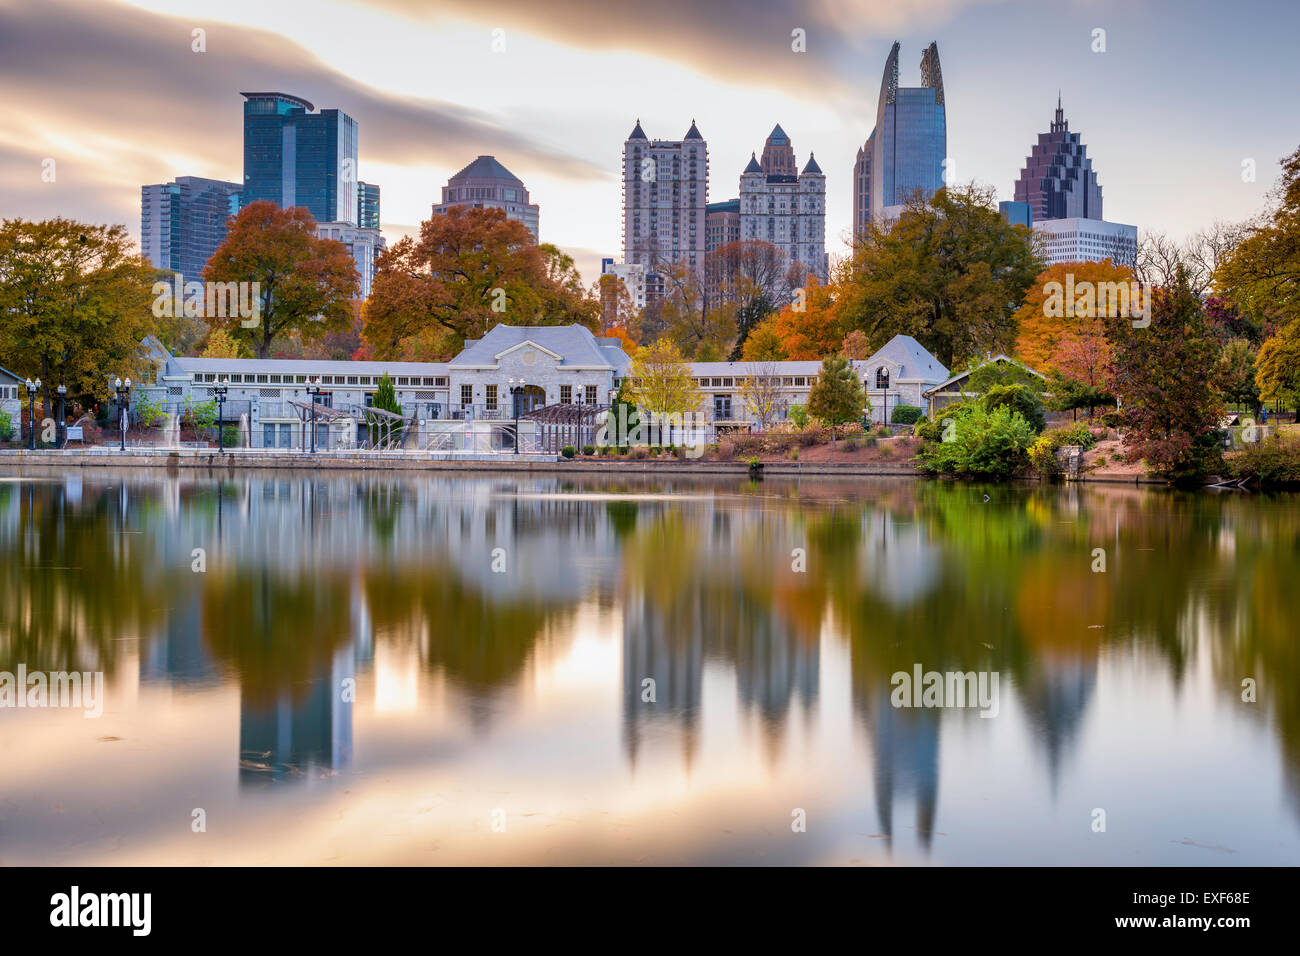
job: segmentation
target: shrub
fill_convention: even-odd
[[[1247,443],[1242,451],[1226,456],[1229,473],[1235,479],[1251,479],[1267,485],[1276,484],[1290,484],[1300,482],[1300,440],[1290,437],[1272,436],[1259,442]]]
[[[895,448],[891,445],[882,445],[879,447],[878,458],[884,460],[892,459],[895,455]]]
[[[974,477],[1007,478],[1024,470],[1029,464],[1028,449],[1033,440],[1033,427],[1016,411],[1003,406],[988,410],[980,406],[973,406],[955,418],[953,440],[928,443],[917,456],[921,466],[932,473]]]
[[[1056,457],[1056,450],[1066,446],[1081,446],[1086,452],[1096,445],[1097,437],[1084,421],[1045,432],[1034,442],[1029,451],[1030,462],[1039,475],[1046,478],[1056,476],[1061,472]]]
[[[1100,421],[1102,425],[1108,428],[1119,428],[1122,424],[1122,415],[1117,409],[1103,413],[1100,417]]]
[[[799,449],[796,447],[790,447],[787,452],[787,458],[790,460],[798,460],[799,456]]]
[[[224,447],[238,447],[241,442],[241,436],[238,426],[227,426],[222,429],[221,445]]]
[[[12,439],[14,430],[11,416],[8,412],[0,411],[0,441],[9,441]]]
[[[1004,407],[1017,412],[1032,426],[1035,433],[1041,432],[1047,426],[1041,401],[1036,393],[1023,383],[1008,384],[994,385],[983,395],[982,404],[986,410],[991,411],[997,408]]]
[[[583,456],[591,456],[595,455],[596,451],[595,447],[591,445],[584,445],[582,450]]]
[[[722,440],[715,446],[718,458],[724,460],[733,459],[736,455],[736,448],[734,442],[727,440]]]
[[[1042,435],[1030,447],[1028,452],[1031,465],[1042,478],[1051,478],[1057,476],[1060,472],[1059,463],[1055,456],[1056,447],[1050,435]]]
[[[572,459],[576,454],[576,449],[572,446],[566,446],[561,449],[561,455],[567,459]]]
[[[895,406],[891,414],[891,420],[892,424],[913,425],[922,418],[922,409],[916,406],[903,404]]]
[[[797,427],[801,429],[808,424],[809,417],[805,408],[800,405],[792,405],[787,412],[787,419]]]
[[[857,451],[860,446],[859,438],[846,438],[843,442],[841,447],[845,452],[849,453]]]
[[[1108,460],[1108,456],[1102,453],[1096,460],[1095,464],[1099,466],[1107,464]]]
[[[642,460],[648,458],[650,453],[648,447],[644,445],[636,445],[631,452],[631,457],[638,460]]]
[[[879,437],[889,437],[891,433],[888,427],[882,424],[877,428],[875,433]]]
[[[873,448],[877,447],[878,443],[878,439],[873,436],[864,439],[864,443],[865,447],[869,448]]]

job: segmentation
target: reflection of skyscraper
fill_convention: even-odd
[[[1057,656],[1043,656],[1041,670],[1020,683],[1026,713],[1036,732],[1033,737],[1046,749],[1049,775],[1054,789],[1058,780],[1061,762],[1067,750],[1073,747],[1086,709],[1095,689],[1097,669],[1095,655],[1084,658],[1064,658]]]
[[[944,90],[936,42],[927,48],[921,60],[921,87],[899,87],[899,45],[896,41],[887,59],[880,89],[875,128],[858,154],[854,169],[854,236],[862,235],[869,222],[886,220],[897,215],[897,208],[918,191],[927,198],[943,186],[944,166],[946,155],[946,110]]]
[[[159,681],[180,684],[204,683],[217,680],[220,675],[202,641],[201,608],[198,591],[190,592],[182,607],[171,609],[166,619],[164,632],[150,643],[140,662],[140,677],[143,682]]]
[[[320,770],[337,771],[350,765],[352,757],[352,693],[346,701],[344,681],[354,681],[353,648],[350,644],[340,648],[334,657],[329,670],[314,681],[305,697],[295,700],[292,691],[282,692],[274,703],[264,708],[254,707],[245,700],[241,702],[240,741],[240,783],[246,785],[260,785],[283,780],[300,779]]]
[[[703,666],[703,627],[677,627],[680,620],[699,620],[692,612],[701,609],[677,606],[670,616],[652,595],[639,588],[625,597],[623,611],[623,666],[624,742],[630,761],[635,762],[646,726],[652,722],[662,722],[668,726],[679,725],[684,733],[683,745],[689,762],[698,741],[696,730],[700,718]],[[654,701],[645,701],[647,679],[653,680]],[[698,596],[697,590],[687,594]]]
[[[874,770],[877,810],[881,828],[892,844],[894,829],[893,811],[896,798],[912,795],[916,803],[916,827],[921,848],[928,850],[933,836],[936,812],[939,769],[939,710],[923,708],[894,708],[887,690],[876,701],[872,726],[874,749]]]

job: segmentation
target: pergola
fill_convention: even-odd
[[[318,422],[323,421],[328,424],[345,421],[350,421],[356,418],[353,414],[325,405],[313,402],[304,402],[289,398],[286,403],[295,408],[303,428],[303,447],[306,448],[310,440],[305,430],[309,422]]]
[[[580,449],[585,445],[594,445],[596,428],[599,416],[608,411],[611,406],[605,405],[569,403],[561,404],[557,403],[532,410],[519,415],[520,421],[533,421],[538,425],[538,449],[558,453],[565,445]]]

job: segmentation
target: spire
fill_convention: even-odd
[[[701,139],[703,138],[696,126],[695,120],[693,118],[692,121],[691,126],[683,139]]]
[[[638,139],[645,140],[647,138],[642,129],[640,122],[638,117],[634,129],[627,139],[634,140]]]
[[[1063,132],[1068,130],[1068,124],[1064,118],[1060,92],[1058,89],[1058,104],[1056,109],[1054,121],[1051,125],[1051,133]]]
[[[763,169],[757,161],[755,153],[751,152],[751,160],[743,172],[743,174],[756,173],[762,173]]]
[[[823,174],[820,166],[816,163],[814,154],[810,152],[810,158],[803,169],[801,174]]]

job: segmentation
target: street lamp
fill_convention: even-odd
[[[114,385],[120,412],[121,451],[125,452],[125,439],[128,426],[128,413],[130,402],[131,381],[128,377],[124,382],[121,378],[115,379]]]
[[[224,454],[223,427],[224,418],[223,413],[224,405],[228,390],[228,380],[218,381],[213,388],[213,392],[215,400],[218,406],[218,438],[219,454]]]
[[[323,393],[320,387],[320,378],[308,381],[307,393],[311,401],[311,414],[310,418],[311,438],[311,453],[316,455],[316,442],[315,409],[317,401]]]
[[[61,448],[66,445],[65,405],[67,389],[66,385],[60,384],[56,390],[58,398],[57,403],[56,430],[56,446]]]
[[[527,386],[523,379],[517,380],[510,378],[509,382],[510,386],[509,390],[512,400],[514,419],[514,453],[519,454],[519,412],[520,400],[519,396],[523,394]]]
[[[34,408],[34,399],[41,386],[41,381],[38,377],[34,382],[29,378],[25,383],[29,398],[29,448],[34,451],[36,447],[35,440],[35,436],[36,422]]]

